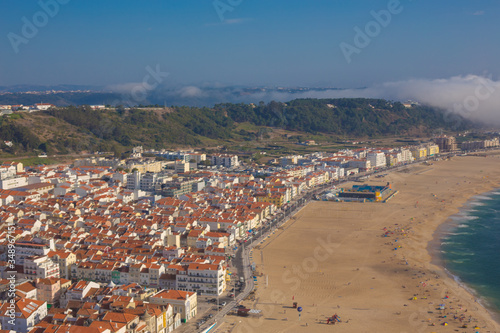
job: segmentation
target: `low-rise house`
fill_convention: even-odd
[[[0,317],[2,330],[10,330],[20,333],[27,333],[47,315],[47,305],[44,301],[22,298],[15,302],[15,306],[11,308],[9,302],[4,303],[0,308]],[[12,311],[15,315],[10,315]]]
[[[149,302],[155,304],[161,305],[165,305],[169,304],[173,307],[173,311],[175,314],[180,313],[182,322],[186,322],[195,317],[197,313],[197,295],[195,292],[191,292],[178,290],[163,290],[154,295],[149,298]]]
[[[37,299],[46,302],[49,304],[54,304],[59,302],[59,300],[61,289],[61,279],[57,278],[45,278],[36,280]]]

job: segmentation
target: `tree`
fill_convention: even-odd
[[[46,142],[42,143],[38,146],[38,150],[39,149],[46,153],[47,155],[48,151],[48,146]]]

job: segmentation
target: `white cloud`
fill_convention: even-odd
[[[233,102],[256,103],[260,101],[268,102],[272,100],[285,102],[299,98],[378,98],[401,101],[413,100],[422,104],[440,108],[457,113],[469,119],[500,126],[500,81],[495,81],[485,76],[471,75],[466,75],[440,79],[414,79],[383,83],[360,89],[353,89],[325,90],[319,91],[311,90],[297,93],[281,92],[274,90],[268,90],[251,93],[247,90],[235,87],[225,87],[206,83],[199,86],[190,85],[178,88],[159,87],[150,93],[148,100],[159,102],[167,101],[175,105],[212,105],[218,103]],[[140,83],[130,83],[114,86],[113,91],[129,93]]]
[[[177,90],[176,93],[177,94],[182,98],[203,98],[208,96],[208,94],[199,88],[195,86],[187,86]]]
[[[361,89],[353,89],[318,91],[312,91],[296,94],[286,94],[274,93],[268,96],[252,96],[261,98],[270,97],[276,100],[285,101],[297,98],[338,98],[347,97],[378,98],[402,101],[411,100],[417,101],[423,104],[444,109],[459,114],[465,118],[494,125],[500,125],[500,81],[495,81],[487,77],[475,75],[468,75],[464,76],[457,76],[445,79],[415,79],[403,81],[389,82]]]

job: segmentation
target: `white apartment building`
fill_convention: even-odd
[[[192,263],[188,267],[186,271],[179,271],[176,277],[177,287],[179,290],[196,292],[202,295],[221,295],[224,291],[226,287],[225,274],[226,276],[226,269],[221,265]]]
[[[128,174],[122,171],[120,171],[115,173],[114,172],[112,179],[115,181],[117,181],[124,185],[128,184],[127,183],[127,180]]]
[[[190,171],[190,163],[183,160],[176,160],[175,163],[175,172],[179,174],[180,173],[185,173]]]
[[[201,163],[201,162],[206,160],[206,154],[202,153],[190,153],[186,154],[188,161],[194,160],[197,163]]]
[[[127,175],[126,180],[127,180],[126,187],[127,189],[132,190],[140,189],[140,185],[141,173],[138,171],[136,171],[132,173]]]
[[[151,192],[155,191],[155,188],[158,181],[158,174],[154,173],[146,173],[141,175],[140,183],[139,184],[139,188],[144,191]]]
[[[2,180],[14,177],[16,176],[16,171],[17,173],[16,167],[13,165],[0,165],[0,180]]]
[[[11,178],[5,179],[0,180],[0,189],[11,189],[28,185],[28,178],[26,177],[15,177]]]
[[[350,160],[348,164],[348,167],[351,168],[358,168],[359,170],[364,171],[369,170],[371,167],[371,163],[369,160],[365,159],[356,159],[354,160]]]
[[[370,161],[370,164],[372,168],[378,168],[385,167],[386,165],[386,157],[384,153],[379,151],[375,151],[377,152],[369,152],[367,155],[367,160]]]
[[[126,188],[129,190],[139,190],[148,192],[152,192],[160,188],[158,187],[167,180],[167,176],[157,173],[150,172],[142,173],[138,171],[134,171],[133,173],[127,175],[126,180]]]
[[[60,273],[59,264],[55,263],[47,256],[33,256],[24,258],[23,267],[25,279],[34,280],[38,278],[60,278]]]
[[[211,160],[212,165],[219,166],[223,166],[228,168],[230,167],[239,166],[238,156],[237,155],[223,154],[216,154],[212,155]]]
[[[54,241],[50,240],[48,245],[46,244],[41,244],[25,242],[20,242],[16,243],[16,264],[23,265],[24,263],[24,259],[31,256],[46,256],[51,250],[56,251]]]
[[[408,149],[402,148],[400,151],[401,155],[401,159],[400,162],[403,163],[409,162],[413,161],[413,156],[410,150]]]

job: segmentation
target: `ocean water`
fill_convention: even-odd
[[[484,194],[476,196],[460,213],[452,217],[452,227],[442,234],[440,238],[441,243],[440,247],[441,258],[446,269],[455,277],[457,281],[464,284],[473,291],[481,302],[496,313],[500,315],[500,189]]]

